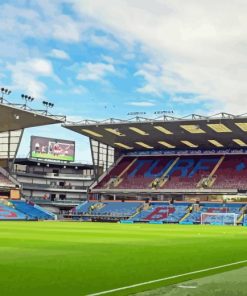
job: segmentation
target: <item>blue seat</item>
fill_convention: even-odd
[[[23,213],[29,217],[29,219],[51,220],[55,219],[55,215],[47,211],[36,205],[29,203],[25,201],[12,201],[13,204],[17,210]]]
[[[0,204],[0,220],[26,220],[26,215],[19,211],[14,208],[7,206],[3,204]]]

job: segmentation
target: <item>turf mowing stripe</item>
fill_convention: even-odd
[[[112,293],[137,287],[155,283],[177,278],[189,275],[198,274],[196,273],[201,273],[209,271],[223,268],[241,264],[246,263],[247,263],[247,260],[242,260],[244,261],[240,261],[223,265],[209,268],[195,271],[190,272],[178,275],[171,276],[164,278],[154,280],[136,284],[128,286],[118,288],[106,291],[99,292],[91,294],[86,295],[88,296],[95,296]]]

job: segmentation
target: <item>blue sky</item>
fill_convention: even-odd
[[[10,101],[19,102],[21,93],[29,94],[38,99],[31,106],[40,109],[42,100],[46,99],[55,103],[54,113],[67,115],[69,120],[76,121],[84,119],[128,118],[127,112],[146,112],[148,117],[154,117],[154,112],[160,110],[173,110],[176,117],[192,113],[213,114],[222,111],[238,114],[245,113],[244,107],[247,100],[247,87],[245,82],[247,75],[246,40],[247,30],[247,3],[243,0],[230,1],[194,0],[183,1],[179,0],[73,0],[33,1],[17,0],[15,1],[0,1],[0,85],[10,88],[13,92]],[[53,136],[75,140],[77,145],[76,160],[90,160],[90,151],[87,138],[81,136],[57,126],[26,129],[20,151],[21,156],[27,156],[30,135]]]

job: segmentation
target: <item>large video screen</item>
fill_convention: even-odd
[[[30,153],[32,158],[46,159],[55,160],[66,161],[70,161],[70,162],[74,161],[75,155],[75,142],[71,141],[51,138],[40,137],[36,136],[32,136],[31,139],[31,153]]]

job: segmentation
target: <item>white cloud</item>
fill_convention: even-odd
[[[88,62],[90,63],[83,63],[81,69],[80,69],[78,74],[77,77],[78,80],[87,81],[104,81],[104,79],[108,74],[112,74],[115,73],[115,68],[112,64],[102,63],[92,63]]]
[[[57,1],[41,0],[43,1],[32,1],[28,6],[21,2],[11,5],[11,2],[0,5],[0,27],[1,39],[5,39],[9,38],[24,41],[24,39],[30,37],[36,39],[53,39],[65,42],[79,42],[86,27],[83,23],[76,20],[71,16],[63,13],[62,7],[65,1],[61,2]]]
[[[70,58],[69,56],[65,51],[57,49],[52,49],[52,50],[49,56],[55,58],[65,60],[69,60]]]
[[[76,9],[82,16],[91,18],[94,22],[95,26],[108,32],[121,42],[140,44],[141,51],[149,57],[150,63],[157,66],[158,70],[146,71],[146,65],[140,65],[137,75],[142,76],[145,83],[139,88],[139,92],[152,93],[159,96],[165,92],[172,94],[183,92],[199,94],[198,98],[207,97],[214,99],[215,103],[223,110],[234,112],[241,112],[243,105],[247,104],[247,86],[246,82],[247,72],[247,60],[246,56],[247,44],[247,2],[243,0],[230,1],[220,0],[216,1],[212,0],[189,0],[185,1],[179,0],[104,0],[82,0],[73,2]]]
[[[131,102],[128,102],[127,105],[141,107],[151,107],[157,105],[153,102],[147,101],[135,101]]]
[[[18,89],[38,98],[43,96],[46,89],[46,86],[44,82],[40,81],[40,78],[45,77],[51,77],[57,81],[58,79],[54,74],[52,65],[50,61],[43,59],[30,59],[30,60],[19,62],[15,64],[7,64],[7,68],[11,73],[11,77],[12,89]]]
[[[103,61],[110,64],[114,64],[115,63],[114,59],[110,56],[105,55],[101,55],[102,61]]]
[[[211,98],[200,96],[196,96],[196,95],[194,96],[175,96],[171,97],[171,101],[176,103],[191,104],[196,104],[200,102],[207,102],[212,100]]]
[[[118,48],[119,47],[117,43],[113,40],[106,36],[98,35],[92,34],[94,35],[89,36],[89,42],[90,42],[95,45],[101,47],[106,48],[112,50],[114,50]]]
[[[53,72],[53,70],[51,62],[47,60],[43,59],[32,59],[25,63],[19,63],[19,67],[23,70],[31,72],[37,74],[41,76],[52,76]]]
[[[51,29],[53,38],[66,42],[79,42],[81,39],[81,35],[82,29],[80,25],[70,17],[66,15],[57,15],[59,16],[54,16],[54,19],[51,24],[52,28]]]
[[[84,94],[88,92],[87,88],[84,87],[84,86],[78,85],[80,86],[77,86],[73,88],[72,88],[71,92],[77,95],[79,95]]]

